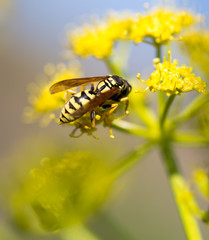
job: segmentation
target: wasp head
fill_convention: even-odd
[[[119,100],[124,97],[125,97],[131,92],[132,88],[132,87],[128,82],[128,81],[116,75],[112,75],[114,76],[111,76],[115,81],[117,85],[117,87],[121,88],[120,89],[120,93],[115,96],[111,99],[118,101],[116,100]]]

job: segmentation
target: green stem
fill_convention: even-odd
[[[104,59],[104,61],[107,67],[111,74],[114,74],[120,76],[124,75],[122,73],[122,72],[118,66],[117,67],[115,63],[114,65],[114,62],[110,59],[112,58],[108,57]]]
[[[152,129],[150,130],[141,126],[122,120],[117,120],[112,123],[112,127],[123,132],[128,133],[132,135],[133,135],[145,138],[150,140],[154,140],[158,138],[159,134],[157,130],[159,129],[155,128],[157,129]],[[154,131],[155,130],[157,131]]]
[[[165,120],[166,118],[171,105],[172,104],[174,100],[176,95],[174,94],[170,96],[167,101],[163,112],[160,118],[160,127],[162,130],[165,122]]]
[[[201,135],[196,132],[178,132],[174,134],[172,140],[179,143],[189,144],[190,147],[192,143],[192,146],[197,147],[201,146],[208,145],[209,141],[209,138]]]
[[[165,164],[169,178],[170,183],[178,210],[181,217],[182,222],[184,229],[186,235],[188,240],[200,240],[202,239],[198,226],[190,208],[189,203],[185,201],[185,196],[188,192],[188,189],[185,183],[183,178],[179,172],[175,157],[171,150],[170,142],[165,139],[162,141],[160,146],[161,148],[164,164]],[[195,205],[193,200],[190,205]]]
[[[100,239],[96,236],[88,229],[83,225],[82,224],[80,225],[76,225],[68,229],[65,229],[65,231],[60,232],[60,234],[63,240],[94,240],[98,240]]]
[[[141,160],[144,155],[148,152],[153,145],[153,144],[154,143],[149,141],[134,150],[125,158],[114,166],[112,170],[115,177],[116,177],[120,176],[128,170],[135,164],[140,160]]]
[[[165,96],[164,92],[160,91],[158,93],[158,111],[161,116],[163,105],[164,107],[165,100]],[[162,45],[160,44],[156,44],[155,42],[156,53],[156,57],[160,59],[160,62],[162,62]]]
[[[162,62],[162,45],[160,44],[155,44],[156,50],[156,57],[160,59],[160,62]]]
[[[156,46],[155,43],[151,42],[152,41],[148,41],[144,39],[143,38],[143,42],[150,45],[155,47]]]
[[[186,121],[188,119],[196,115],[205,105],[209,103],[209,95],[206,95],[202,94],[197,97],[184,109],[183,110],[174,120],[174,122],[178,123],[182,123]]]

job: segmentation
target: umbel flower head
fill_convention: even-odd
[[[184,53],[185,51],[187,54],[194,66],[196,66],[201,69],[206,76],[208,80],[209,77],[209,67],[208,69],[209,63],[209,44],[208,46],[209,38],[209,31],[207,30],[201,30],[197,31],[191,31],[184,35],[181,43],[181,47]]]
[[[153,92],[160,91],[161,91],[165,92],[167,96],[169,96],[175,94],[175,95],[195,90],[198,92],[205,92],[206,88],[206,84],[200,77],[196,77],[194,73],[192,73],[192,68],[188,67],[184,65],[180,66],[178,66],[178,61],[174,60],[172,64],[171,59],[171,54],[169,50],[168,55],[168,60],[164,59],[163,63],[160,63],[158,58],[154,60],[154,67],[157,69],[152,73],[147,81],[144,81],[140,79],[140,75],[138,74],[137,78],[143,82],[147,84],[149,90]]]
[[[68,65],[61,63],[55,65],[51,64],[47,64],[44,68],[44,75],[40,78],[38,83],[33,83],[29,85],[29,100],[30,106],[25,108],[24,114],[24,118],[25,122],[32,122],[37,119],[41,117],[41,125],[44,126],[48,124],[50,120],[54,117],[53,111],[62,107],[65,101],[63,93],[59,93],[53,96],[49,92],[49,87],[54,83],[66,79],[79,77],[81,74],[80,69],[80,65],[76,62],[72,62]]]
[[[138,20],[133,24],[130,35],[130,39],[134,40],[137,43],[141,42],[144,38],[149,37],[153,39],[155,43],[160,44],[161,44],[170,40],[174,40],[174,35],[177,34],[181,33],[184,28],[194,23],[195,19],[193,15],[188,12],[184,11],[173,11],[166,9],[159,9],[149,12],[145,15],[138,15]]]
[[[77,56],[84,57],[93,56],[99,59],[107,58],[112,54],[115,41],[121,40],[125,40],[129,41],[132,40],[136,43],[142,42],[144,38],[150,37],[156,44],[164,43],[170,40],[174,40],[174,35],[181,33],[184,28],[193,24],[198,19],[188,12],[184,11],[173,11],[166,9],[157,9],[159,10],[150,11],[143,15],[140,14],[120,13],[115,12],[111,14],[103,21],[94,21],[93,24],[85,24],[81,27],[67,33],[70,48]]]
[[[94,20],[92,24],[84,24],[83,27],[77,28],[73,31],[67,33],[70,45],[74,53],[79,56],[84,57],[93,56],[99,59],[106,58],[111,55],[113,51],[114,41],[117,40],[127,39],[132,25],[135,18],[131,14],[127,13],[115,14],[117,13],[112,13],[103,21],[98,21]]]
[[[41,168],[33,169],[30,174],[30,178],[26,181],[23,189],[16,197],[16,207],[20,209],[26,209],[30,205],[35,212],[43,228],[50,231],[61,229],[61,228],[81,223],[88,215],[92,213],[101,205],[108,195],[113,179],[113,178],[107,165],[93,156],[87,153],[68,153],[63,159],[50,159],[46,158],[42,160]]]

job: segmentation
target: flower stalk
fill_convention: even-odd
[[[120,176],[126,172],[134,165],[141,160],[148,151],[150,151],[150,149],[153,145],[153,142],[149,141],[141,145],[135,149],[126,157],[114,166],[112,170],[115,177],[119,177]]]
[[[176,95],[174,95],[174,94],[170,96],[167,101],[163,112],[160,118],[160,128],[163,129],[165,121],[166,118],[171,105],[172,105],[172,104],[174,100]]]
[[[165,140],[166,141],[162,141],[161,146],[160,145],[161,149],[164,165],[165,164],[167,171],[171,188],[173,193],[174,199],[176,203],[182,222],[184,229],[186,235],[188,240],[201,240],[202,238],[195,218],[189,206],[189,202],[187,200],[185,196],[188,192],[188,190],[183,178],[179,172],[175,157],[171,149],[170,143]]]
[[[85,240],[99,240],[99,238],[95,235],[87,228],[82,224],[71,227],[71,228],[63,230],[60,234],[63,240]]]
[[[160,147],[162,155],[163,162],[167,171],[168,176],[170,184],[173,194],[175,202],[179,212],[184,229],[186,235],[188,240],[201,240],[202,238],[195,218],[189,206],[189,202],[184,199],[184,195],[186,195],[189,191],[179,170],[176,158],[173,152],[171,145],[171,139],[165,133],[164,128],[164,124],[170,107],[174,100],[176,95],[171,95],[168,100],[166,104],[162,115],[160,119],[160,126],[162,137],[160,144]],[[196,204],[192,198],[193,205],[197,205]]]

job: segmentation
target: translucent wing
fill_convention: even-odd
[[[108,76],[99,76],[95,77],[81,78],[69,79],[63,80],[52,85],[49,90],[51,94],[52,94],[67,90],[68,89],[82,85],[93,82],[95,82],[107,79],[110,76],[106,75]]]

